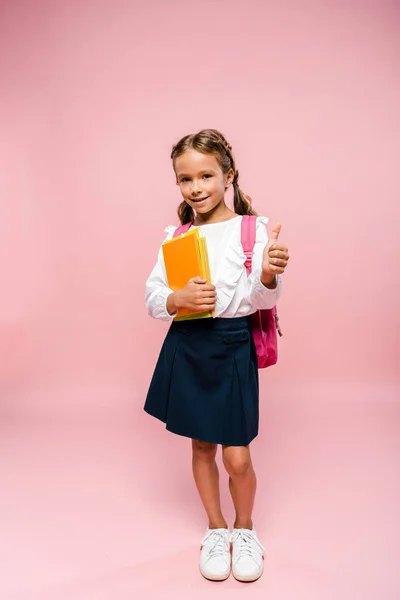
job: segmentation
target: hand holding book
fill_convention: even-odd
[[[190,311],[199,312],[212,311],[215,309],[216,297],[216,287],[210,284],[207,284],[207,280],[201,277],[194,277],[188,281],[185,287],[175,292],[168,297],[167,302],[167,310],[171,315],[183,308],[189,309]]]
[[[216,291],[211,282],[206,242],[205,238],[201,236],[198,229],[194,229],[164,242],[162,247],[169,288],[174,292],[167,298],[167,310],[170,315],[177,313],[174,320],[181,320],[205,318],[213,317],[216,301]]]

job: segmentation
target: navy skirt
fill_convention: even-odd
[[[166,424],[166,429],[176,434],[199,440],[223,445],[246,446],[258,435],[259,415],[259,390],[257,356],[251,332],[250,317],[231,318],[201,319],[172,323],[161,350],[145,402],[144,410]]]

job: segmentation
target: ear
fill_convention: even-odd
[[[232,183],[234,178],[234,172],[232,168],[228,171],[228,172],[225,177],[225,189],[228,189]]]

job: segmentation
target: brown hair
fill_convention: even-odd
[[[220,131],[213,129],[205,129],[196,134],[185,135],[177,144],[173,146],[171,157],[173,161],[189,149],[193,149],[204,154],[213,154],[215,157],[224,174],[228,173],[231,168],[234,172],[233,186],[234,190],[234,209],[237,214],[242,215],[253,215],[257,214],[252,208],[251,204],[252,202],[251,198],[242,191],[238,183],[239,175],[232,152],[232,148]],[[194,221],[194,210],[184,201],[178,206],[178,215],[182,225]]]

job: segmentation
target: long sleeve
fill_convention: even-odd
[[[165,321],[171,321],[175,315],[170,315],[167,310],[166,306],[167,298],[173,291],[168,287],[168,283],[166,273],[162,249],[160,248],[158,255],[158,260],[146,282],[146,291],[145,300],[147,312],[151,317]],[[165,240],[171,239],[174,231],[176,227],[168,227],[166,230],[168,234]]]
[[[260,279],[262,267],[262,258],[264,249],[268,241],[268,235],[266,226],[268,219],[264,217],[257,218],[256,239],[254,248],[251,273],[248,278],[248,291],[247,300],[254,309],[270,309],[275,306],[282,292],[282,279],[280,275],[276,275],[277,286],[273,289],[266,288],[261,282]]]

